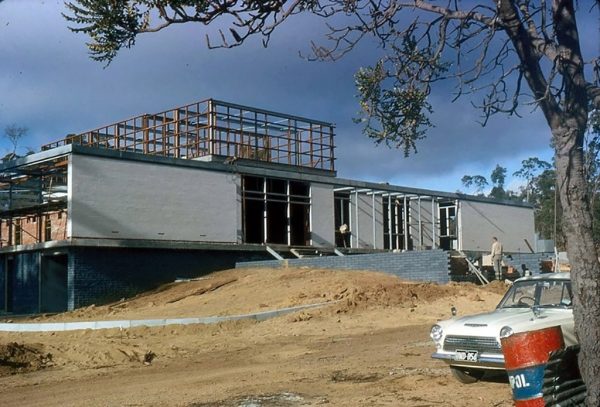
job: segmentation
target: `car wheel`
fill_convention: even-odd
[[[483,376],[485,372],[479,369],[472,369],[456,367],[450,367],[452,374],[456,379],[462,383],[467,384],[471,384],[476,382],[480,380]]]

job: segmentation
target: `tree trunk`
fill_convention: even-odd
[[[563,228],[567,243],[567,251],[571,269],[571,276],[573,284],[575,327],[581,347],[579,362],[580,369],[588,390],[586,405],[590,407],[600,407],[600,265],[592,236],[592,221],[584,172],[582,145],[584,130],[572,120],[563,120],[561,127],[553,130],[557,176],[557,182],[563,213]]]

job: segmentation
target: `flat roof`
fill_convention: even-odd
[[[333,172],[326,170],[246,159],[234,159],[221,156],[205,157],[201,160],[193,160],[144,154],[97,147],[71,144],[36,153],[0,164],[0,173],[13,170],[18,167],[32,165],[51,160],[61,156],[67,156],[71,154],[94,156],[110,159],[117,159],[143,162],[162,165],[168,165],[195,168],[212,171],[227,172],[236,172],[241,174],[259,176],[290,179],[327,184],[332,186],[336,192],[364,193],[372,195],[378,195],[422,198],[433,197],[437,199],[458,200],[513,206],[527,208],[533,208],[531,203],[507,200],[498,200],[491,198],[460,193],[432,190],[420,188],[392,185],[386,182],[379,183],[340,178]]]

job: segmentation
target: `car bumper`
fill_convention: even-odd
[[[442,360],[452,366],[456,366],[476,368],[505,370],[504,355],[488,354],[484,354],[480,355],[478,361],[476,362],[459,361],[455,359],[455,354],[452,352],[436,352],[431,355],[432,358]]]

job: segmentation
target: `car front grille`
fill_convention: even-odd
[[[457,350],[473,350],[482,353],[490,353],[501,354],[501,347],[495,337],[477,337],[465,336],[447,335],[444,341],[444,350],[447,351],[453,352]]]

